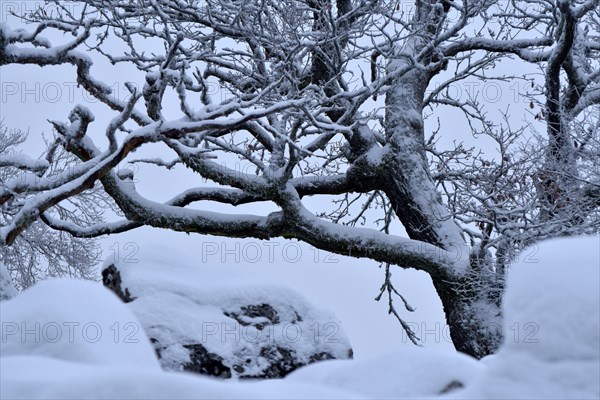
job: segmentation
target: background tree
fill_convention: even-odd
[[[34,221],[17,237],[11,246],[0,246],[0,264],[4,264],[17,289],[25,289],[46,278],[65,276],[94,280],[100,278],[96,266],[100,260],[101,252],[98,242],[92,238],[76,238],[65,232],[53,230],[41,221]],[[0,122],[0,196],[2,203],[0,210],[0,224],[3,226],[9,223],[26,202],[29,196],[27,188],[31,183],[39,181],[43,177],[49,182],[75,167],[75,157],[66,152],[60,147],[55,147],[48,159],[34,160],[20,153],[17,148],[27,139],[27,133],[17,129],[10,130]],[[92,224],[103,220],[107,196],[97,188],[73,197],[52,210],[57,217],[79,224]],[[4,196],[11,196],[8,200],[4,201]]]
[[[494,351],[501,337],[499,319],[507,262],[523,246],[551,236],[598,232],[599,184],[598,180],[599,0],[461,1],[417,0],[409,10],[399,1],[304,0],[258,1],[88,0],[78,14],[56,3],[57,13],[34,12],[22,17],[36,26],[30,33],[3,25],[0,34],[0,64],[74,65],[79,85],[117,114],[104,129],[109,148],[101,150],[92,142],[94,114],[85,107],[76,105],[66,122],[53,121],[57,144],[80,160],[75,169],[49,184],[45,178],[3,196],[3,204],[27,190],[29,197],[0,229],[0,242],[10,245],[39,217],[50,227],[82,238],[131,230],[144,225],[191,233],[260,238],[295,238],[329,252],[373,259],[386,264],[386,276],[381,295],[388,293],[390,310],[417,341],[394,307],[390,265],[427,272],[442,302],[456,349],[479,358]],[[211,183],[190,188],[162,204],[137,193],[132,172],[114,168],[140,147],[158,142],[175,155],[171,161],[155,157],[136,161],[171,169],[181,164]],[[530,122],[513,129],[507,114],[506,121],[489,115],[494,108],[477,97],[454,98],[447,88],[468,78],[504,82],[532,82]],[[78,224],[50,214],[67,199],[91,189],[98,180],[126,218],[110,223]],[[464,115],[472,135],[485,135],[497,144],[498,154],[490,157],[460,143],[449,149],[437,144],[440,136],[456,135],[452,128],[425,123],[447,106]],[[92,60],[78,49],[105,56],[112,64],[135,66],[144,78],[143,90],[128,82],[129,99],[123,102],[111,96],[111,88],[91,75]],[[233,205],[268,202],[278,209],[266,215],[226,215],[187,206],[204,200]],[[49,29],[75,35],[71,42],[54,46],[40,34]],[[312,196],[333,196],[335,208],[322,211],[306,208]],[[539,75],[507,74],[508,65],[539,67]],[[219,100],[210,95],[209,86],[217,82],[228,93]],[[225,166],[240,158],[254,169],[241,171]],[[532,138],[535,118],[544,123],[548,131]],[[409,238],[394,234],[393,219],[398,219]],[[374,222],[379,222],[378,230],[358,226]],[[372,102],[383,96],[384,104]]]

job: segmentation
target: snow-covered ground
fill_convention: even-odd
[[[284,379],[254,382],[224,381],[190,374],[161,371],[153,350],[135,315],[109,291],[97,284],[61,279],[42,283],[0,304],[2,331],[0,361],[0,398],[74,398],[390,398],[463,398],[492,399],[521,398],[600,399],[600,237],[553,240],[538,246],[536,254],[514,264],[509,275],[504,311],[505,342],[498,353],[480,362],[450,351],[413,348],[368,359],[325,361],[301,368]]]

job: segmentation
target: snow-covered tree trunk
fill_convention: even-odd
[[[458,253],[467,248],[459,228],[443,204],[431,178],[425,148],[423,105],[426,90],[432,73],[412,68],[395,81],[388,91],[386,97],[386,144],[382,159],[385,183],[383,187],[397,216],[405,228],[410,238],[435,245],[448,250],[457,250],[457,257],[470,258],[470,254]],[[489,296],[488,288],[498,282],[481,283],[479,260],[475,257],[468,263],[470,270],[442,271],[437,274],[431,274],[431,279],[443,305],[452,340],[458,350],[479,358],[493,352],[500,343],[501,335],[498,324],[493,322],[499,318],[499,296]],[[388,62],[389,73],[409,69],[411,60],[417,58],[427,44],[423,39],[416,35],[396,49],[395,57]],[[420,25],[417,19],[415,25]]]

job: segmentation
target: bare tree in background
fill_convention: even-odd
[[[39,219],[52,228],[79,237],[91,237],[149,226],[185,232],[244,238],[294,238],[330,252],[376,260],[387,266],[380,297],[387,293],[390,308],[413,340],[417,340],[394,307],[391,265],[427,272],[442,302],[455,348],[479,358],[495,351],[501,338],[499,319],[507,262],[524,246],[549,237],[598,232],[600,193],[598,174],[600,81],[600,0],[464,0],[418,0],[408,9],[399,1],[302,0],[262,1],[214,0],[89,0],[75,13],[58,2],[52,15],[41,10],[22,17],[36,27],[28,32],[3,25],[0,31],[0,64],[73,65],[80,86],[116,113],[107,127],[94,126],[92,111],[76,105],[66,122],[53,120],[57,145],[79,158],[78,166],[48,184],[45,175],[25,188],[5,190],[0,196],[3,204],[27,192],[28,196],[0,229],[0,242],[10,246]],[[173,159],[148,158],[140,162],[170,169],[182,165],[198,174],[197,184],[162,204],[137,193],[131,172],[114,168],[135,150],[150,143],[160,143],[173,154]],[[494,107],[477,97],[455,98],[448,88],[466,80],[530,83],[530,122],[514,129],[507,120],[489,116]],[[124,214],[123,221],[90,224],[66,219],[52,211],[74,196],[91,190],[98,181]],[[452,149],[436,145],[439,137],[456,134],[451,126],[436,126],[435,117],[447,106],[464,116],[472,133],[494,140],[499,154],[487,156],[459,142]],[[128,101],[117,100],[108,85],[92,77],[92,59],[82,51],[106,57],[112,64],[131,64],[143,74],[143,89],[130,82]],[[279,209],[271,214],[231,216],[187,207],[202,200],[234,205],[270,202]],[[306,197],[332,196],[335,207],[322,211],[306,209]],[[73,41],[55,46],[41,35],[48,29],[74,35]],[[539,69],[536,77],[506,75],[508,62]],[[95,146],[91,132],[101,128],[110,143],[105,150]],[[254,169],[241,171],[225,167],[233,159],[242,160]],[[216,82],[228,93],[217,100],[208,89]],[[394,235],[393,220],[398,219],[409,238]],[[547,132],[531,133],[536,123],[542,123]],[[168,107],[177,102],[179,116]]]
[[[36,220],[27,227],[11,246],[0,246],[0,264],[4,264],[17,288],[24,289],[33,285],[38,281],[50,277],[62,277],[66,276],[92,280],[100,278],[96,268],[101,256],[100,246],[94,238],[76,238],[67,233],[51,229],[44,223]],[[17,152],[18,147],[27,139],[27,133],[16,129],[10,130],[0,122],[0,190],[3,196],[12,195],[9,200],[2,199],[2,206],[0,210],[0,224],[3,226],[10,223],[16,213],[21,210],[28,197],[27,186],[40,180],[42,176],[51,181],[75,166],[75,157],[57,146],[50,162],[43,160],[34,160]],[[92,224],[103,220],[104,207],[107,203],[105,193],[96,189],[71,198],[66,202],[52,209],[57,217],[82,224]]]

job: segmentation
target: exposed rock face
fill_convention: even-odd
[[[129,292],[127,288],[122,289],[122,282],[121,277],[119,272],[114,265],[111,265],[102,270],[102,279],[103,285],[115,293],[123,302],[128,303],[134,300]]]
[[[322,360],[352,358],[352,349],[337,320],[330,314],[317,309],[296,293],[283,288],[253,283],[239,283],[226,274],[203,274],[202,268],[191,271],[181,268],[175,271],[173,266],[164,267],[158,272],[159,267],[124,264],[118,265],[110,264],[102,270],[103,283],[129,305],[150,338],[162,366],[165,370],[182,370],[222,378],[256,379],[280,378],[305,365]]]
[[[209,353],[203,345],[199,344],[192,344],[182,346],[190,351],[190,362],[184,364],[183,369],[187,371],[224,378],[232,378],[231,368],[223,364],[223,358],[214,353]]]

